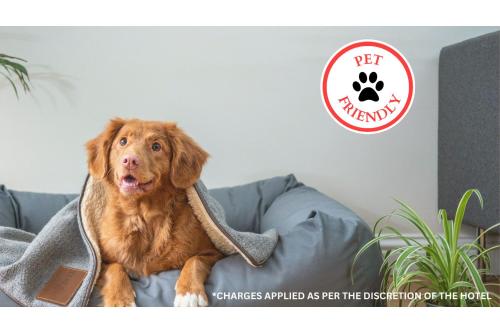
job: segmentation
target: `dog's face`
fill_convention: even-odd
[[[169,141],[163,128],[160,124],[137,122],[128,122],[118,132],[112,142],[109,157],[110,170],[112,170],[112,177],[115,184],[119,188],[121,193],[128,195],[129,194],[146,193],[154,189],[163,183],[163,178],[169,173],[171,151]]]
[[[173,123],[169,123],[135,120],[114,119],[108,125],[104,132],[94,139],[87,143],[88,163],[90,173],[94,178],[103,179],[119,189],[120,193],[125,196],[141,196],[151,193],[164,186],[173,186],[177,188],[186,188],[194,184],[200,176],[202,167],[209,155],[188,136]]]

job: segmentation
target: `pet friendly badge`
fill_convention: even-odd
[[[367,134],[385,131],[400,122],[410,109],[414,94],[415,84],[412,70],[409,64],[402,54],[393,47],[383,42],[371,40],[364,40],[351,43],[343,47],[334,54],[328,62],[323,73],[321,88],[324,103],[329,113],[340,125],[354,132]]]

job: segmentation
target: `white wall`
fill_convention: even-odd
[[[438,54],[443,46],[498,29],[496,28],[396,28],[320,28],[0,28],[0,52],[24,57],[30,61],[35,97],[23,96],[18,102],[6,83],[0,80],[0,182],[14,189],[56,192],[78,192],[86,173],[83,143],[98,133],[109,118],[116,116],[177,121],[213,155],[202,176],[209,187],[239,184],[277,175],[295,173],[300,180],[318,188],[350,207],[370,224],[395,207],[392,197],[408,201],[427,219],[434,221],[437,209]],[[411,63],[416,79],[416,94],[412,109],[398,126],[381,134],[367,136],[351,133],[335,123],[323,108],[319,87],[323,67],[333,52],[347,42],[366,38],[383,40],[397,47]]]

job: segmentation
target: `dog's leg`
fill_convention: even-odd
[[[204,285],[206,279],[211,269],[215,262],[222,258],[222,254],[217,252],[207,255],[200,255],[194,256],[188,259],[182,269],[175,287],[176,291],[176,296],[174,302],[174,306],[208,306],[208,301]]]
[[[102,286],[101,291],[104,306],[118,307],[135,306],[135,293],[128,275],[122,265],[117,263],[112,263],[104,267],[101,277],[102,281],[101,282]]]

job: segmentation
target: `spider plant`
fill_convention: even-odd
[[[19,98],[18,88],[15,82],[17,78],[18,83],[25,92],[30,92],[29,75],[27,69],[20,62],[26,62],[26,60],[16,57],[11,56],[4,54],[0,54],[0,74],[9,82],[13,89],[15,93],[17,98]]]
[[[477,241],[482,235],[499,226],[499,222],[486,230],[473,241],[463,244],[459,244],[459,240],[462,224],[468,201],[475,194],[482,208],[483,200],[479,191],[475,189],[468,189],[460,200],[453,219],[449,219],[444,209],[439,210],[438,217],[442,230],[442,234],[435,234],[424,220],[408,205],[398,199],[399,208],[390,214],[379,219],[374,226],[374,239],[364,245],[355,256],[351,272],[351,278],[356,261],[367,249],[384,239],[397,238],[403,241],[405,245],[386,252],[381,268],[382,279],[381,292],[406,292],[435,293],[431,300],[424,297],[412,299],[408,306],[413,306],[425,302],[432,305],[445,306],[492,306],[499,305],[500,296],[492,292],[487,293],[487,284],[482,279],[482,275],[490,272],[490,259],[489,252],[500,248],[500,244],[486,249],[480,246]],[[414,226],[423,237],[418,240],[414,237],[405,236],[395,228],[387,224],[388,219],[393,216],[402,219]],[[490,296],[481,298],[459,297],[467,293],[479,293]],[[481,259],[485,264],[485,269],[477,269],[476,262]],[[456,299],[444,298],[445,292],[449,295],[457,295]]]

